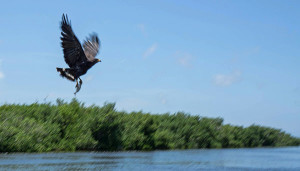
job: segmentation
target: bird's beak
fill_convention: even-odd
[[[98,62],[101,62],[100,58],[99,60],[98,58]]]

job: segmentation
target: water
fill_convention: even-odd
[[[184,150],[164,151],[142,152],[86,152],[64,153],[41,153],[37,154],[27,153],[0,154],[0,170],[260,170],[300,170],[300,147],[290,147],[286,148],[266,148],[244,149],[222,149],[200,150]]]

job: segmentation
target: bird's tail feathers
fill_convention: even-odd
[[[69,68],[56,68],[58,73],[59,72],[60,72],[60,76],[63,76],[61,77],[66,78],[71,81],[75,81],[75,78],[73,70]]]

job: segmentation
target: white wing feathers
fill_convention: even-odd
[[[86,56],[88,61],[92,62],[95,58],[95,57],[97,54],[99,50],[100,44],[100,42],[98,36],[96,34],[92,34],[88,39],[87,37],[87,41],[86,39],[83,44],[84,52]]]

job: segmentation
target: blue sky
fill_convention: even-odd
[[[119,110],[133,111],[142,110],[146,112],[159,113],[183,111],[195,115],[224,118],[225,123],[247,126],[257,124],[279,128],[300,137],[300,68],[300,46],[299,1],[191,1],[153,0],[149,1],[14,1],[7,1],[0,3],[0,103],[16,103],[51,102],[60,97],[68,101],[74,97],[74,83],[60,77],[54,68],[66,66],[60,45],[60,24],[62,13],[67,13],[72,22],[73,30],[81,42],[92,32],[97,32],[103,45],[98,56],[103,62],[96,65],[84,76],[82,88],[76,97],[88,105],[92,104],[101,105],[105,102],[115,102]]]

